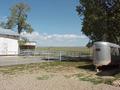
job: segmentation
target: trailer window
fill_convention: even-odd
[[[96,51],[100,51],[100,48],[96,48]]]

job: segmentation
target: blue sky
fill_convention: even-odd
[[[79,3],[79,0],[0,0],[1,1],[0,6],[0,18],[1,22],[2,20],[4,21],[9,14],[10,13],[9,9],[10,7],[18,2],[24,2],[30,5],[31,9],[31,10],[28,14],[28,20],[34,29],[34,32],[31,34],[24,33],[25,36],[34,41],[36,41],[39,46],[83,46],[88,42],[88,38],[81,34],[81,27],[82,29],[81,22],[82,22],[77,14],[76,10],[75,12],[76,7]]]

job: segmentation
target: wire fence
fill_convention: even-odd
[[[54,49],[50,50],[51,49],[41,50],[38,49],[34,50],[21,50],[19,54],[21,56],[38,56],[43,59],[46,60],[58,60],[62,61],[62,60],[75,58],[86,57],[91,57],[92,55],[92,49],[87,49],[89,48],[85,49],[84,49],[80,51],[81,50],[77,51],[79,50],[68,50],[70,49],[66,50],[52,50]]]

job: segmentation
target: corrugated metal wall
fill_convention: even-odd
[[[0,37],[0,55],[18,55],[18,47],[19,49],[18,44],[18,40],[14,39],[6,38]]]

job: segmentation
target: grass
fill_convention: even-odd
[[[94,84],[98,84],[102,83],[112,85],[112,82],[116,79],[109,79],[111,78],[106,79],[102,79],[104,78],[98,76],[96,77],[87,76],[83,75],[82,77],[81,75],[79,76],[80,75],[76,76],[80,79],[79,80],[92,82]]]
[[[117,79],[120,79],[120,73],[119,73],[113,76]]]
[[[94,78],[82,77],[83,78],[79,77],[80,80],[84,81],[88,81],[94,83],[92,84],[97,84],[102,83],[102,80],[97,78]]]
[[[33,64],[19,65],[12,66],[8,66],[0,67],[0,73],[4,75],[12,75],[22,73],[26,73],[26,71],[29,73],[31,73],[35,71],[39,71],[43,70],[47,72],[54,73],[56,73],[64,70],[66,72],[70,71],[71,72],[72,72],[71,69],[71,67],[80,71],[76,74],[68,75],[64,75],[65,78],[70,78],[74,77],[81,81],[81,80],[84,81],[88,81],[93,83],[94,84],[104,83],[107,84],[111,85],[113,81],[120,78],[120,73],[113,76],[115,78],[102,78],[102,76],[99,76],[95,75],[95,74],[94,70],[93,72],[91,68],[93,68],[92,64],[91,62],[87,62],[81,61],[83,62],[45,62]],[[51,77],[53,76],[45,75],[43,75],[36,78],[39,80],[47,80]],[[87,67],[88,67],[89,65],[89,68],[84,68]]]
[[[65,54],[64,52],[65,56],[74,55],[74,54],[79,55],[92,55],[92,51],[91,47],[90,49],[86,47],[38,47],[37,46],[36,51],[57,51],[57,52],[61,51],[65,52]]]
[[[84,65],[89,63],[85,62],[42,62],[40,63],[32,64],[20,65],[8,66],[4,66],[0,67],[0,73],[5,74],[13,74],[21,72],[23,73],[25,71],[29,71],[27,72],[31,71],[30,72],[37,70],[35,71],[42,69],[46,71],[57,70],[59,71],[60,70],[64,69],[65,67],[69,67],[67,68],[72,67],[76,67],[80,65]]]
[[[47,75],[42,75],[44,76],[37,77],[37,80],[48,80],[50,77]]]
[[[106,84],[112,85],[112,82],[117,79],[111,78],[103,78],[99,76],[95,76],[94,74],[94,76],[90,75],[90,73],[85,74],[87,73],[78,73],[80,74],[68,75],[64,75],[65,78],[69,79],[70,78],[74,78],[72,77],[76,78],[81,81],[87,81],[92,83],[96,85],[97,84],[103,83]]]
[[[49,75],[42,75],[38,77],[37,76],[37,80],[47,80],[53,77],[55,75],[51,74]]]

